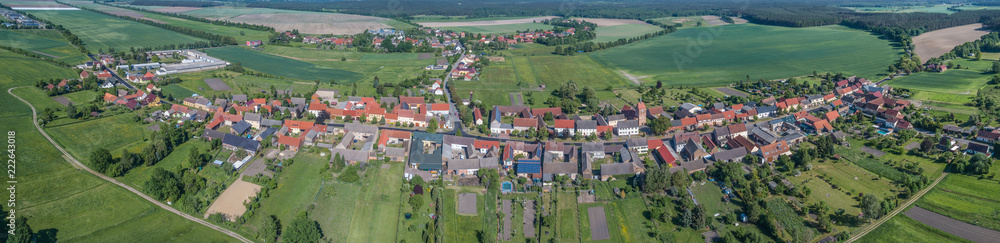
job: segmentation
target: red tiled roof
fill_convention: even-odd
[[[430,105],[430,110],[433,111],[446,111],[450,110],[449,105],[450,104],[444,103],[435,103]]]
[[[528,118],[515,118],[513,124],[514,127],[535,127],[538,125],[536,119]]]
[[[297,147],[301,146],[302,142],[301,138],[297,138],[286,136],[278,136],[278,142],[279,144],[283,144],[287,146]]]
[[[493,147],[499,148],[501,142],[497,141],[496,141],[476,140],[474,143],[474,148],[479,149],[489,149]]]
[[[567,128],[571,129],[574,128],[575,123],[574,122],[573,120],[565,119],[557,119],[553,121],[555,122],[554,126],[556,128]]]

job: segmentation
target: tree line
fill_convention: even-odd
[[[18,10],[14,10],[7,6],[0,4],[0,8],[1,8],[17,12],[18,13],[29,18],[45,24],[47,29],[53,29],[58,30],[63,37],[66,38],[69,43],[74,46],[82,53],[90,53],[83,45],[83,41],[77,36],[61,25],[57,25],[47,20],[41,19],[34,16],[28,13]]]

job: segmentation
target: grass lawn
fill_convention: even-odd
[[[412,206],[408,203],[411,197],[409,192],[398,192],[402,194],[399,201],[400,207],[399,217],[400,219],[397,225],[396,234],[395,236],[397,240],[408,239],[422,239],[424,229],[428,223],[434,222],[429,216],[435,212],[435,208],[429,206],[433,203],[430,191],[425,188],[425,193],[421,195],[413,195],[416,197],[422,197],[424,204],[420,209],[414,210]],[[457,232],[446,230],[450,228],[459,228],[457,216],[453,213],[444,216],[445,238],[457,236]],[[411,213],[411,218],[406,220],[405,216],[406,213]]]
[[[397,225],[400,214],[398,213],[400,209],[399,200],[402,183],[402,172],[404,168],[403,164],[392,163],[390,169],[380,169],[381,162],[370,163],[362,182],[361,189],[354,210],[355,212],[345,242],[394,242],[397,230],[391,225]]]
[[[556,235],[559,239],[565,240],[568,242],[580,242],[580,233],[582,230],[579,225],[580,225],[576,194],[572,192],[565,192],[563,193],[558,193],[557,198],[558,198],[556,207],[558,218],[556,225],[557,228]]]
[[[981,180],[975,177],[957,174],[950,174],[930,192],[923,197],[917,202],[917,206],[927,209],[958,220],[996,230],[1000,230],[1000,200],[995,196],[1000,194],[1000,184],[995,180]]]
[[[852,196],[848,196],[846,193],[834,188],[822,179],[812,176],[800,176],[789,179],[799,186],[804,186],[810,189],[811,191],[810,195],[806,198],[805,204],[809,205],[814,203],[825,202],[829,205],[832,210],[840,209],[844,209],[847,215],[858,215],[861,211],[858,205],[858,202],[854,200]]]
[[[961,105],[970,102],[975,98],[975,94],[959,94],[939,92],[919,90],[916,90],[910,98],[917,100],[926,101],[936,102]],[[927,105],[934,105],[932,103]]]
[[[89,154],[98,148],[103,148],[107,149],[116,155],[121,153],[121,148],[131,148],[134,144],[144,140],[153,132],[142,125],[132,121],[134,114],[122,114],[109,117],[105,117],[64,125],[46,128],[47,132],[74,157],[80,158],[82,163],[89,163]]]
[[[118,50],[127,50],[131,47],[160,47],[165,45],[193,43],[206,40],[135,22],[112,17],[102,14],[84,10],[74,11],[40,11],[30,10],[25,11],[38,17],[63,26],[82,39],[88,50],[95,52],[100,49],[114,48]]]
[[[56,232],[57,241],[111,242],[166,241],[208,241],[212,242],[233,241],[230,237],[157,208],[144,200],[119,187],[115,186],[70,165],[61,155],[31,124],[31,109],[21,101],[10,95],[1,95],[0,102],[6,105],[0,111],[0,122],[6,129],[16,132],[17,154],[20,163],[28,166],[21,166],[17,172],[18,189],[28,193],[18,194],[17,214],[29,216],[33,231]],[[0,50],[0,84],[0,89],[6,90],[12,87],[29,86],[38,78],[67,78],[75,75],[70,69],[55,66],[49,63]],[[30,102],[41,99],[25,99]],[[21,96],[25,93],[15,93]]]
[[[667,35],[617,48],[613,48],[593,53],[594,59],[615,70],[624,70],[635,76],[652,76],[649,80],[661,80],[668,86],[684,85],[703,86],[714,86],[731,83],[735,80],[745,79],[748,74],[753,78],[776,79],[800,76],[813,72],[830,72],[876,79],[886,66],[898,58],[899,49],[892,47],[889,42],[869,33],[840,26],[828,26],[801,28],[793,28],[746,24],[717,27],[686,28]],[[689,45],[690,41],[703,44]]]
[[[477,241],[476,230],[481,230],[482,222],[480,215],[483,213],[483,196],[477,193],[477,216],[457,215],[458,205],[458,196],[460,192],[453,189],[446,189],[442,195],[444,209],[443,209],[445,225],[445,242],[473,242]],[[463,191],[462,193],[467,193]]]
[[[693,193],[699,204],[705,208],[706,215],[710,216],[719,213],[724,213],[728,211],[728,207],[722,198],[723,196],[721,188],[712,182],[708,181],[705,181],[704,185],[699,185],[701,184],[691,187]]]
[[[5,40],[4,45],[12,47],[35,51],[57,57],[55,60],[73,64],[83,62],[89,60],[84,54],[68,43],[64,37],[57,30],[0,30],[0,39]]]
[[[538,23],[524,23],[522,24],[507,24],[499,25],[477,26],[446,27],[441,27],[441,29],[459,32],[466,32],[482,34],[488,34],[511,33],[518,31],[550,30],[555,26]]]
[[[97,96],[97,92],[90,90],[85,90],[61,95],[69,99],[75,104],[79,105],[84,104],[88,104],[94,101]]]
[[[930,72],[925,72],[915,73],[904,77],[900,77],[889,81],[886,83],[894,87],[903,88],[914,90],[929,91],[954,94],[967,95],[975,95],[976,91],[988,82],[991,76],[983,74],[977,71],[963,70],[949,70],[942,73]]]
[[[613,214],[614,210],[610,204],[600,203],[587,203],[585,204],[578,204],[578,208],[580,224],[580,234],[583,241],[588,242],[624,242],[624,238],[622,236],[622,230],[618,228],[620,222],[617,222],[617,218]],[[591,233],[588,209],[592,207],[604,207],[607,223],[609,230],[610,239],[597,241],[591,240]]]
[[[857,242],[876,242],[880,243],[891,242],[901,243],[918,242],[972,242],[965,239],[950,234],[919,222],[903,214],[899,214],[886,222],[876,229],[858,240]]]
[[[825,175],[831,182],[829,184],[839,186],[846,194],[855,191],[848,196],[853,197],[859,193],[863,193],[877,195],[881,197],[886,197],[882,194],[890,194],[896,187],[892,185],[890,180],[884,178],[880,179],[876,179],[876,174],[867,171],[849,162],[842,162],[834,163],[826,162],[824,163],[813,163],[814,171],[819,175]]]
[[[598,27],[596,30],[597,37],[592,41],[597,42],[604,42],[617,41],[618,39],[635,37],[662,30],[660,27],[648,24],[621,24],[623,25],[618,25],[602,27]]]
[[[29,102],[40,112],[44,111],[46,108],[55,110],[54,114],[59,118],[63,118],[67,117],[67,113],[64,111],[66,107],[54,100],[41,89],[33,87],[22,87],[13,90],[13,93],[26,100]],[[23,114],[29,116],[31,114]]]
[[[629,199],[619,200],[608,203],[605,210],[611,209],[612,213],[607,219],[611,231],[617,231],[621,237],[618,241],[629,242],[655,242],[654,238],[649,235],[654,232],[661,232],[662,230],[652,226],[652,222],[645,214],[647,209],[642,198],[631,198]],[[616,234],[612,233],[613,237]]]

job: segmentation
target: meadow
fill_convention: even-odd
[[[0,39],[5,40],[2,45],[29,50],[52,56],[54,60],[70,63],[79,63],[88,60],[87,56],[68,43],[64,37],[56,30],[0,30]]]
[[[921,242],[972,242],[965,239],[950,234],[919,222],[903,214],[899,214],[884,223],[874,230],[858,240],[857,242],[876,242],[880,243],[891,242],[898,243]]]
[[[74,157],[88,160],[90,153],[99,148],[105,148],[112,152],[112,154],[120,154],[122,148],[131,148],[134,144],[142,141],[149,137],[152,131],[132,121],[134,114],[122,114],[109,117],[105,117],[78,122],[55,126],[49,126],[45,128],[47,132]]]
[[[887,41],[869,33],[840,26],[830,26],[799,28],[778,27],[748,24],[712,27],[685,28],[671,34],[616,48],[599,51],[591,54],[595,60],[615,70],[624,70],[635,76],[650,76],[644,81],[663,81],[665,86],[716,86],[743,79],[748,75],[753,79],[776,79],[800,76],[814,72],[830,72],[876,79],[884,72],[885,67],[897,59],[900,52]]]
[[[961,221],[995,230],[1000,230],[1000,202],[995,195],[1000,195],[1000,185],[994,180],[983,180],[970,176],[958,174],[950,174],[932,190],[919,200],[916,205],[920,207]]]
[[[10,95],[1,95],[0,103],[7,104],[0,111],[0,122],[5,129],[16,132],[18,162],[27,166],[18,167],[18,189],[28,193],[18,194],[18,214],[29,215],[32,229],[54,235],[58,241],[112,242],[161,241],[208,241],[213,242],[232,241],[230,237],[158,208],[125,190],[71,166],[61,155],[31,124],[31,108]],[[58,67],[46,62],[13,54],[5,51],[0,51],[0,74],[0,87],[4,90],[13,87],[33,85],[35,78],[67,78],[75,75],[70,69]],[[35,89],[28,87],[15,90]]]
[[[370,163],[362,182],[362,188],[357,197],[357,202],[354,208],[355,213],[349,227],[340,225],[350,229],[346,235],[346,242],[394,242],[397,229],[391,226],[396,224],[399,219],[400,201],[400,189],[402,185],[402,172],[405,165],[398,163],[390,163],[390,169],[379,169],[381,163]],[[425,201],[426,206],[432,204]]]
[[[103,49],[114,48],[120,50],[127,50],[132,47],[160,47],[165,45],[193,43],[206,40],[135,22],[116,18],[94,12],[82,10],[72,11],[25,11],[38,17],[63,26],[82,39],[87,49],[93,51]]]
[[[964,95],[975,94],[977,90],[990,80],[990,75],[984,75],[978,71],[962,70],[949,70],[942,73],[932,72],[921,72],[893,79],[885,83],[894,87],[926,91]]]
[[[597,37],[592,41],[597,42],[603,42],[616,41],[622,38],[629,38],[655,32],[662,30],[660,27],[647,24],[624,24],[620,25],[599,27],[595,30]]]
[[[556,223],[557,231],[557,235],[560,239],[564,239],[571,242],[579,242],[581,229],[579,223],[580,225],[576,194],[572,192],[557,193],[557,198],[558,196],[556,207],[558,218]]]
[[[655,18],[651,20],[662,24],[666,24],[673,25],[678,23],[682,23],[682,28],[695,27],[707,24],[701,16],[688,16],[684,17],[669,17]],[[701,23],[701,25],[698,24]]]
[[[518,24],[506,24],[496,25],[474,26],[446,27],[442,27],[441,29],[449,30],[459,32],[466,32],[482,34],[489,34],[512,33],[519,31],[551,30],[555,26],[538,23],[520,23]]]
[[[296,28],[300,33],[313,34],[356,34],[368,29],[375,29],[395,27],[405,28],[411,26],[401,22],[384,18],[340,13],[301,11],[261,8],[252,8],[217,6],[182,12],[183,14],[212,19],[263,25],[272,27],[279,31],[290,31]]]
[[[483,209],[484,200],[482,195],[477,194],[477,215],[473,216],[457,214],[458,202],[458,195],[461,193],[467,193],[467,191],[459,191],[452,189],[446,189],[442,194],[443,208],[445,227],[445,238],[444,242],[474,242],[478,240],[476,237],[476,230],[481,230],[482,224],[481,214],[493,212],[484,212]],[[401,231],[404,229],[398,229]]]

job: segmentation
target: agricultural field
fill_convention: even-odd
[[[18,156],[21,163],[32,165],[20,167],[18,171],[18,188],[29,193],[18,194],[18,214],[30,215],[30,224],[33,229],[42,233],[55,235],[58,241],[117,242],[154,241],[230,241],[232,238],[158,208],[125,190],[71,166],[61,155],[32,125],[29,107],[10,95],[1,95],[0,103],[7,105],[0,112],[0,124],[17,133]],[[31,86],[36,78],[67,78],[76,75],[67,68],[61,68],[45,62],[0,50],[0,74],[0,87],[4,90],[14,87]],[[14,90],[35,89],[28,87]],[[14,93],[20,96],[24,93]],[[87,159],[80,157],[83,162]]]
[[[970,176],[958,174],[950,174],[931,191],[919,200],[916,205],[920,207],[961,221],[995,230],[1000,230],[1000,201],[994,195],[1000,194],[1000,185],[996,180],[980,179]]]
[[[850,9],[859,12],[882,13],[911,13],[915,12],[938,13],[943,13],[950,14],[955,12],[947,9],[955,5],[947,4],[937,4],[935,5],[927,5],[905,6],[896,6],[874,7],[845,7],[846,9]]]
[[[518,31],[550,30],[555,26],[538,23],[522,23],[518,24],[487,25],[443,27],[441,29],[449,30],[459,32],[465,32],[483,34],[491,34],[514,33]]]
[[[161,47],[167,45],[192,43],[206,40],[135,22],[112,17],[102,14],[84,10],[60,11],[32,11],[27,12],[41,18],[63,26],[82,39],[87,49],[94,51],[102,49],[114,48],[120,50],[127,50],[132,47]]]
[[[443,71],[425,71],[423,68],[434,63],[434,59],[420,59],[420,54],[410,53],[378,54],[363,54],[358,61],[341,61],[337,57],[334,61],[318,60],[302,61],[280,56],[273,55],[240,47],[224,47],[220,48],[205,49],[207,53],[231,62],[240,62],[244,67],[271,74],[310,82],[318,80],[322,82],[328,82],[332,79],[339,84],[350,84],[364,81],[369,83],[376,75],[381,82],[397,83],[405,79],[418,77],[423,74],[438,75]],[[293,55],[322,55],[320,54],[311,54],[292,49],[289,53],[296,53]],[[316,50],[315,52],[320,53],[333,51]],[[370,85],[360,85],[370,87]]]
[[[247,41],[258,40],[268,40],[270,33],[263,31],[253,30],[227,26],[218,25],[162,15],[142,12],[99,4],[94,3],[90,1],[68,1],[67,3],[80,7],[84,7],[118,15],[123,15],[145,19],[160,23],[166,23],[174,26],[194,29],[220,35],[234,37],[240,43]]]
[[[609,42],[624,38],[629,38],[655,32],[662,30],[660,27],[644,23],[640,24],[627,24],[599,27],[595,30],[598,37],[593,40],[595,42]]]
[[[654,21],[662,24],[666,24],[673,25],[678,23],[682,24],[682,28],[702,26],[707,24],[701,16],[687,16],[685,17],[666,17],[651,19]]]
[[[856,242],[876,242],[880,243],[889,242],[898,243],[921,242],[971,242],[967,240],[950,234],[919,222],[903,214],[899,214],[884,223],[877,228],[860,239]]]
[[[275,55],[305,61],[340,61],[343,57],[347,60],[354,61],[359,59],[366,54],[364,53],[351,51],[321,50],[306,48],[289,47],[273,45],[264,45],[263,48],[264,52]]]
[[[976,91],[989,81],[990,76],[984,75],[977,71],[963,70],[949,70],[942,73],[932,72],[921,72],[894,79],[885,83],[894,87],[910,89],[962,95],[975,95]],[[938,98],[937,101],[942,101]]]
[[[417,15],[413,16],[413,21],[426,26],[432,22],[461,22],[482,21],[505,20],[526,19],[522,16],[506,17],[498,17],[476,18],[469,18],[466,16],[455,16],[433,15]],[[552,18],[551,16],[546,18]]]
[[[57,30],[0,30],[0,39],[5,40],[3,45],[32,51],[42,55],[50,57],[58,61],[74,64],[83,62],[89,60],[86,56],[73,46],[69,44],[63,36]]]
[[[799,28],[776,27],[751,24],[742,24],[714,27],[688,28],[679,30],[671,34],[617,48],[599,51],[590,55],[596,60],[617,71],[626,71],[635,76],[650,76],[643,81],[663,81],[665,86],[691,85],[698,86],[716,86],[743,79],[748,75],[753,79],[776,79],[800,76],[813,72],[839,72],[878,80],[886,67],[899,57],[899,49],[869,33],[840,26],[830,26]],[[711,39],[690,46],[689,40],[702,39],[706,32]]]
[[[354,208],[355,213],[349,227],[345,225],[338,225],[338,227],[350,228],[347,235],[338,235],[348,242],[391,242],[395,240],[397,229],[391,226],[396,224],[399,219],[400,190],[402,183],[402,172],[405,165],[398,163],[390,163],[390,169],[380,169],[381,163],[370,163],[362,182],[362,187],[357,197],[357,202]]]
[[[483,212],[484,205],[483,195],[477,194],[476,206],[477,210],[477,215],[473,216],[457,214],[459,194],[472,192],[462,192],[452,189],[447,189],[442,192],[442,197],[444,209],[443,210],[445,221],[445,242],[474,242],[478,240],[476,237],[476,231],[481,230],[482,224],[481,214],[493,212]],[[429,201],[425,201],[425,207],[430,207]]]
[[[55,126],[48,126],[45,128],[50,135],[71,154],[75,157],[87,159],[91,153],[98,148],[103,148],[107,149],[116,155],[121,153],[121,149],[126,148],[132,148],[135,144],[140,142],[150,135],[151,131],[132,121],[134,114],[122,114],[109,117],[104,117],[61,125]]]
[[[313,12],[260,8],[249,8],[217,6],[182,12],[184,14],[216,20],[224,20],[269,26],[274,28],[278,31],[289,31],[296,29],[305,34],[334,34],[338,35],[349,34],[356,34],[368,29],[377,29],[394,27],[386,23],[399,22],[384,18],[348,14]],[[398,26],[400,23],[392,23]]]
[[[507,17],[487,18],[465,19],[466,18],[458,19],[447,19],[447,21],[424,21],[417,18],[417,23],[425,27],[434,28],[460,27],[483,26],[511,25],[516,24],[521,24],[536,23],[543,20],[554,18],[556,16],[541,16],[539,17],[531,17],[527,18],[523,17]]]
[[[331,79],[340,80],[356,80],[362,77],[362,74],[346,70],[332,68],[328,68],[315,64],[276,56],[240,47],[223,47],[221,48],[213,48],[205,50],[207,54],[223,59],[232,63],[240,62],[244,67],[253,69],[262,72],[292,78],[306,80],[316,80],[327,81]]]
[[[990,32],[984,29],[982,24],[976,23],[937,30],[924,33],[912,38],[915,46],[914,53],[924,60],[935,57],[938,57],[952,50],[954,47],[970,41],[978,40],[982,36]]]
[[[588,86],[595,89],[599,97],[614,97],[614,94],[604,89],[608,87],[619,88],[629,85],[628,81],[600,65],[587,56],[575,56],[567,57],[546,55],[548,56],[508,56],[504,62],[492,62],[482,70],[480,80],[468,81],[456,81],[455,88],[459,94],[466,94],[473,91],[476,98],[488,104],[509,105],[510,101],[508,94],[512,92],[522,92],[530,93],[534,100],[535,104],[528,104],[529,95],[524,95],[524,104],[534,107],[545,107],[544,101],[551,95],[551,90],[558,88],[561,84],[573,80],[581,89]],[[540,85],[546,85],[545,89],[540,89]]]

